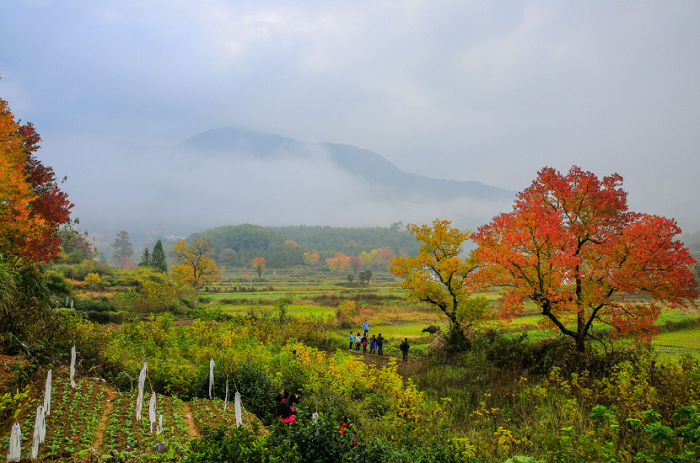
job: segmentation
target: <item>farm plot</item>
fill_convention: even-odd
[[[39,446],[39,456],[43,456],[66,452],[71,453],[81,450],[89,449],[94,441],[98,426],[105,404],[106,390],[104,385],[89,379],[82,379],[76,380],[76,389],[71,388],[69,379],[57,377],[53,380],[51,410],[50,415],[46,417],[46,438],[44,443]],[[28,456],[31,452],[32,440],[36,407],[22,413],[20,419],[22,434],[22,454]],[[9,445],[9,436],[4,436],[2,443],[4,449]]]
[[[196,427],[200,432],[206,427],[216,427],[222,424],[228,428],[236,427],[233,395],[232,393],[226,407],[226,411],[224,411],[224,400],[217,398],[211,400],[195,398],[189,404],[189,408]],[[242,409],[242,421],[245,426],[258,419],[254,415],[247,412],[244,405]]]
[[[675,362],[681,359],[684,354],[700,355],[700,329],[691,329],[687,330],[681,330],[673,332],[662,333],[656,336],[652,344],[659,355],[659,359],[664,362]]]
[[[101,453],[107,453],[113,451],[121,452],[154,453],[156,445],[161,442],[167,442],[169,456],[180,455],[190,439],[184,417],[184,402],[176,398],[158,395],[156,413],[163,415],[163,431],[160,435],[156,433],[157,421],[153,426],[152,432],[148,415],[148,402],[151,394],[144,394],[144,402],[141,420],[136,420],[136,404],[137,392],[119,393],[113,401],[113,408],[105,428]]]

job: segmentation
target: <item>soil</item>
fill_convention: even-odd
[[[185,416],[185,420],[188,429],[188,433],[193,437],[201,437],[195,425],[194,419],[192,417],[192,413],[189,404],[185,402],[183,409]]]
[[[111,413],[113,409],[113,401],[117,394],[113,389],[107,389],[106,403],[104,409],[103,414],[97,428],[95,440],[93,444],[93,449],[99,450],[102,444],[104,436],[104,432],[107,426],[108,421]]]

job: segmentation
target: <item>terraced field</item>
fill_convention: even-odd
[[[39,448],[39,457],[53,456],[57,458],[68,453],[77,453],[85,457],[93,455],[104,459],[107,455],[128,457],[143,453],[155,454],[157,443],[166,442],[165,453],[170,457],[181,455],[191,439],[199,434],[204,427],[218,425],[235,426],[235,416],[233,403],[229,402],[224,412],[224,401],[217,399],[212,400],[196,399],[188,403],[173,397],[158,395],[156,411],[164,416],[162,433],[158,434],[155,423],[152,431],[148,416],[148,402],[151,394],[145,394],[141,420],[136,420],[136,391],[120,393],[103,382],[85,378],[76,380],[76,389],[71,389],[68,378],[55,376],[53,381],[51,413],[46,419],[46,440]],[[26,458],[31,454],[31,448],[36,408],[22,412],[18,420],[22,431],[22,456]],[[244,424],[258,419],[244,410],[243,417]],[[35,388],[37,403],[43,398],[43,386]],[[9,432],[0,443],[0,448],[6,449],[9,444]]]

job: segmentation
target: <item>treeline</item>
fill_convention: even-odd
[[[413,235],[406,230],[400,221],[389,227],[345,228],[341,227],[298,225],[300,226],[270,227],[273,231],[277,232],[302,246],[316,249],[322,259],[332,257],[338,253],[359,256],[363,251],[368,253],[374,249],[390,248],[396,255],[405,254],[413,256],[417,255],[420,245]]]
[[[404,230],[399,222],[390,227],[352,228],[308,226],[267,227],[249,224],[226,226],[209,229],[197,234],[209,238],[214,242],[215,258],[218,264],[233,267],[249,265],[252,258],[263,257],[269,267],[281,267],[304,264],[314,266],[326,264],[335,265],[335,259],[340,259],[342,267],[348,257],[356,255],[359,260],[364,253],[367,257],[363,261],[365,267],[370,268],[375,261],[377,270],[386,259],[371,259],[378,255],[416,255],[419,248],[418,242],[411,234]],[[330,269],[336,272],[343,269],[334,267]]]

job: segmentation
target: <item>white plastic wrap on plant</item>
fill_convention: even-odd
[[[153,425],[156,421],[156,394],[157,393],[153,392],[150,399],[149,406],[149,412],[148,410],[150,425],[150,432],[153,433]]]
[[[76,387],[75,380],[74,382],[75,371],[76,349],[75,344],[71,349],[71,358],[70,373],[70,377],[71,387],[74,388]]]
[[[163,432],[162,421],[163,423],[163,415],[161,414],[159,414],[158,424],[156,430],[156,434],[159,435]]]
[[[214,383],[214,375],[213,371],[214,369],[215,363],[213,359],[211,359],[210,361],[210,365],[209,386],[209,398],[212,399],[212,394]]]
[[[142,369],[139,375],[138,384],[138,391],[136,407],[136,420],[139,421],[141,420],[141,415],[143,403],[143,398],[145,381],[148,367],[146,362],[144,362]]]
[[[241,397],[239,393],[240,392],[236,392],[234,397],[235,405],[235,409],[236,427],[240,427],[242,423],[242,412]]]
[[[16,462],[20,461],[21,455],[21,431],[19,423],[16,422],[12,427],[7,457],[7,462]]]
[[[45,424],[44,408],[41,404],[37,409],[35,421],[34,432],[32,442],[32,452],[31,450],[32,459],[36,459],[38,455],[39,444],[43,443],[45,440],[46,431]]]
[[[49,370],[47,376],[43,404],[45,416],[49,416],[51,408],[51,398],[52,376],[52,370]]]
[[[229,392],[229,381],[227,378],[225,389],[225,399],[224,408],[224,412],[226,411],[228,398]]]

